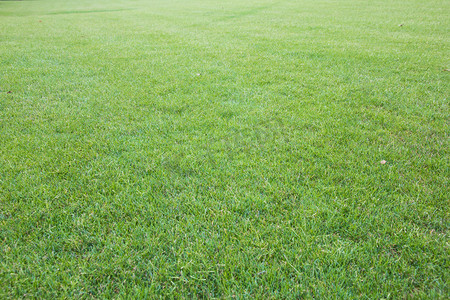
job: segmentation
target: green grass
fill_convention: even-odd
[[[0,298],[141,298],[145,297],[228,298],[449,299],[449,103],[450,3],[446,0],[318,0],[134,0],[0,1]]]

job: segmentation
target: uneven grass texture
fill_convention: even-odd
[[[449,105],[450,2],[446,0],[278,0],[134,0],[46,1],[0,1],[0,298],[113,298],[174,297],[197,298],[244,298],[447,299],[449,295]]]

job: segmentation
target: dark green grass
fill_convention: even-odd
[[[448,1],[382,1],[244,0],[94,1],[0,1],[0,298],[103,297],[272,298],[358,298],[375,299],[424,298],[445,299],[449,297],[449,71],[449,25],[450,5]]]

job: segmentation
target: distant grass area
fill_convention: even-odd
[[[446,0],[339,0],[134,0],[0,1],[0,298],[139,298],[147,297],[229,298],[444,299],[449,298],[449,134],[450,2]]]

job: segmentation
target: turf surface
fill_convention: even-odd
[[[449,298],[449,95],[450,1],[381,0],[371,1],[348,0],[252,0],[0,1],[0,298],[98,297],[277,298],[345,298],[350,299]]]

